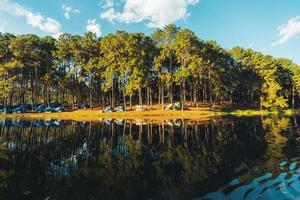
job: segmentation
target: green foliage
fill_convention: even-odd
[[[235,59],[249,71],[250,71],[256,75],[251,77],[253,83],[253,78],[255,78],[258,85],[252,90],[256,90],[260,97],[261,106],[272,109],[277,108],[285,108],[288,106],[286,98],[282,94],[283,89],[278,80],[282,76],[278,74],[281,68],[276,62],[276,60],[270,56],[266,56],[262,54],[249,49],[245,50],[239,47],[232,49],[231,53]]]
[[[166,26],[163,30],[158,29],[152,34],[152,38],[155,44],[159,50],[159,54],[155,57],[154,61],[155,65],[155,69],[158,73],[159,79],[161,82],[169,87],[170,86],[174,83],[174,70],[177,66],[177,59],[175,51],[175,42],[177,35],[180,30],[180,28],[173,24],[171,24]]]
[[[181,28],[171,24],[162,29],[158,29],[149,37],[142,33],[128,33],[121,30],[98,39],[93,33],[86,33],[82,36],[63,33],[57,40],[48,36],[42,38],[32,34],[15,36],[10,34],[0,34],[0,52],[1,90],[0,105],[7,101],[10,105],[18,103],[48,103],[55,101],[79,102],[86,102],[105,105],[123,102],[126,107],[128,96],[140,105],[145,99],[147,103],[157,102],[163,104],[166,94],[169,101],[190,101],[194,103],[210,103],[211,106],[216,104],[229,103],[233,106],[243,106],[260,108],[273,109],[299,106],[300,82],[300,66],[287,59],[277,59],[252,50],[238,47],[228,50],[224,49],[214,41],[204,41],[200,39],[190,30]]]
[[[191,73],[190,73],[196,65],[194,64],[198,64],[201,59],[199,55],[199,46],[200,46],[198,38],[196,37],[194,33],[189,30],[185,29],[177,33],[176,38],[174,43],[174,47],[176,56],[179,61],[180,65],[180,67],[175,74],[175,79],[176,83],[181,83],[191,75]]]
[[[12,91],[13,87],[13,83],[15,79],[15,77],[12,77],[8,79],[1,79],[0,82],[0,98],[3,99],[7,99],[10,92]]]
[[[120,75],[120,70],[124,63],[126,58],[123,53],[125,49],[125,38],[127,37],[127,33],[119,31],[114,35],[115,34],[110,34],[101,39],[101,47],[100,50],[101,54],[100,61],[101,70],[100,74],[102,79],[103,77],[104,82],[102,86],[104,91],[108,91],[109,89],[113,88],[114,80]],[[125,71],[124,68],[121,69]]]

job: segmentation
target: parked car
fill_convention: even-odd
[[[38,107],[44,105],[42,104],[35,104],[33,107],[34,112]]]
[[[124,106],[121,105],[119,106],[114,110],[117,112],[125,112]]]
[[[143,111],[147,110],[147,106],[137,105],[136,107],[136,111]]]
[[[180,102],[175,102],[177,103],[172,103],[167,105],[164,109],[167,110],[180,110],[181,108],[182,107]]]
[[[62,107],[62,104],[58,102],[52,102],[52,104],[51,102],[49,106],[52,107],[57,108],[58,107]]]
[[[12,114],[12,109],[10,108],[4,108],[0,110],[0,113],[3,114]]]
[[[12,112],[18,114],[25,113],[26,111],[25,107],[23,106],[18,106],[20,107],[16,107],[16,108],[12,110]]]
[[[74,109],[80,109],[81,108],[81,104],[76,103],[75,105],[74,103]]]
[[[48,113],[59,112],[63,112],[64,110],[64,108],[61,103],[55,102],[52,103],[48,105],[50,106],[46,106],[42,104],[37,106],[35,110],[36,112],[41,113],[45,112]]]
[[[41,113],[45,112],[46,108],[46,106],[42,104],[42,105],[37,106],[37,108],[35,110],[36,112]]]
[[[23,107],[25,111],[33,110],[33,106],[30,104],[25,104],[21,107]]]
[[[87,104],[82,104],[81,107],[81,109],[87,109],[91,107]]]
[[[6,107],[9,108],[12,110],[16,109],[18,107],[22,106],[22,104],[14,104],[16,105],[8,106]]]
[[[87,104],[81,104],[77,103],[76,105],[75,103],[75,109],[87,109],[91,107]]]
[[[5,108],[6,107],[1,107],[0,109],[0,113],[2,113]]]
[[[48,106],[47,108],[46,106],[45,113],[54,113],[55,112],[55,108],[50,106]]]
[[[109,113],[114,112],[114,110],[112,106],[108,106],[104,111],[104,112]]]
[[[174,104],[169,104],[165,106],[164,109],[165,110],[171,110],[173,105]]]
[[[27,111],[32,110],[32,105],[30,104],[25,104],[23,105],[15,105],[13,109],[12,110],[13,113],[19,113],[17,114],[21,113],[25,113]]]
[[[53,103],[49,105],[54,108],[54,112],[64,112],[64,108],[62,104],[57,102]]]
[[[4,106],[0,106],[0,113],[2,113],[5,108]]]
[[[64,107],[62,106],[57,107],[55,108],[55,112],[64,112]]]
[[[47,113],[51,113],[55,112],[55,107],[49,106],[45,108],[45,112]]]
[[[180,110],[182,107],[181,103],[179,102],[177,102],[173,104],[173,110]]]

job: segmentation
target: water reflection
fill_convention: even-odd
[[[289,184],[286,180],[287,176],[292,177],[290,185],[296,188],[297,181],[298,165],[297,161],[290,161],[299,156],[297,118],[256,118],[213,119],[204,121],[170,120],[157,124],[140,120],[114,120],[108,119],[97,122],[83,122],[52,120],[36,120],[4,119],[0,121],[0,199],[147,199],[191,199],[197,197],[209,199],[255,197],[269,192],[274,184],[280,183],[273,188],[283,188],[283,184]],[[260,184],[262,189],[257,189]]]
[[[296,116],[289,118],[280,118],[277,116],[272,116],[274,117],[262,118],[263,126],[266,133],[265,139],[268,145],[262,159],[258,159],[257,164],[253,166],[253,168],[246,173],[242,174],[218,189],[214,189],[215,192],[211,192],[199,198],[200,199],[298,199],[300,196],[300,168],[300,156],[299,129],[298,120]]]

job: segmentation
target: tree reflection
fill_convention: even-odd
[[[300,153],[299,142],[298,121],[297,116],[288,117],[276,116],[260,117],[263,124],[263,128],[266,132],[265,139],[267,146],[260,159],[252,159],[253,164],[251,168],[247,173],[243,173],[239,176],[238,176],[219,190],[215,192],[207,194],[204,198],[213,199],[219,199],[224,198],[224,193],[228,199],[230,199],[238,196],[241,198],[261,199],[280,198],[290,198],[287,196],[281,197],[280,189],[284,189],[284,194],[299,195],[290,184],[295,183],[294,178],[298,180],[299,158]],[[264,195],[270,195],[268,196],[262,196]]]
[[[33,121],[4,119],[1,121],[0,144],[0,198],[7,199],[122,199],[169,198],[188,199],[205,193],[219,187],[233,178],[252,169],[265,158],[270,148],[268,132],[272,132],[277,137],[286,137],[288,133],[282,134],[282,127],[287,127],[290,122],[276,119],[263,119],[258,117],[252,118],[215,119],[194,122],[185,120],[179,120],[165,121],[159,124],[145,123],[141,121],[119,120],[107,120],[97,123],[87,123],[70,121],[42,120]]]

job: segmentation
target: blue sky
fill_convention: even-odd
[[[170,23],[174,23],[184,28],[188,28],[192,30],[201,38],[207,40],[215,40],[227,49],[237,45],[252,48],[258,51],[278,57],[290,58],[300,65],[300,40],[298,37],[300,34],[300,0],[0,0],[0,32],[10,32],[15,34],[34,33],[40,35],[52,35],[56,37],[62,32],[66,32],[74,34],[82,34],[87,30],[92,31],[102,36],[120,29],[132,32],[144,32],[150,35],[156,27],[162,27],[166,24]]]

